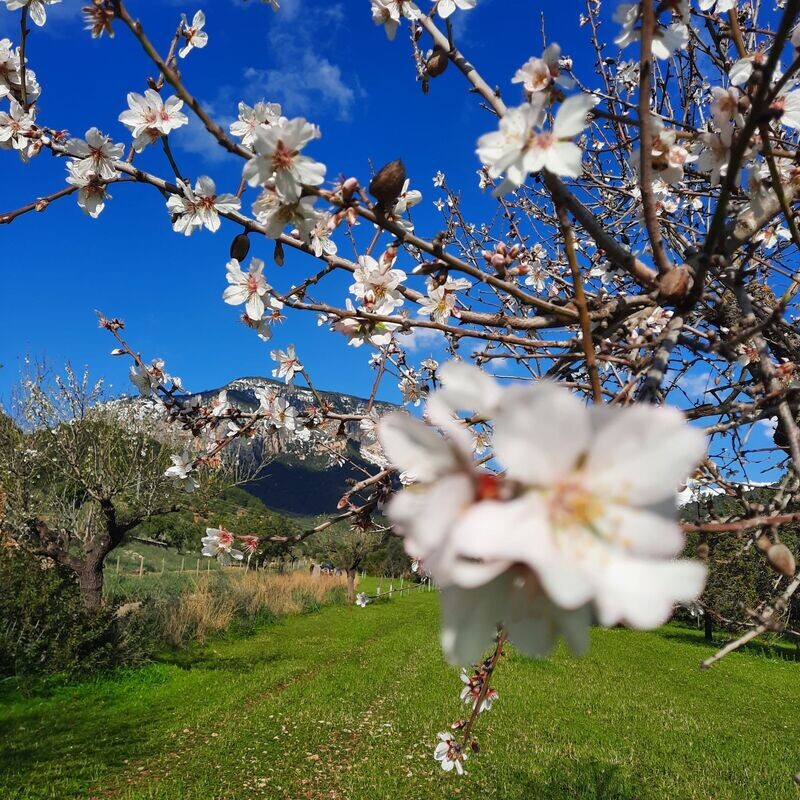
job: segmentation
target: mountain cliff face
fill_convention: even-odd
[[[260,441],[262,445],[274,457],[260,478],[243,488],[263,501],[269,508],[304,515],[315,515],[335,512],[337,503],[348,486],[348,480],[362,480],[366,474],[377,472],[377,467],[368,460],[370,451],[374,446],[374,439],[361,429],[358,422],[346,421],[342,430],[332,423],[328,423],[328,434],[305,450],[298,452],[286,448],[279,436]],[[198,393],[205,403],[225,389],[229,402],[250,411],[259,405],[254,391],[258,388],[272,389],[300,412],[318,404],[317,399],[309,389],[262,377],[242,377],[218,389]],[[342,414],[363,414],[369,404],[367,399],[347,394],[318,391],[319,398],[335,412]],[[376,402],[373,409],[381,416],[397,407],[391,404]],[[349,460],[343,464],[339,457],[345,457]]]
[[[284,437],[273,435],[248,440],[248,446],[261,448],[271,459],[261,476],[243,488],[263,501],[270,508],[300,515],[315,515],[335,512],[337,503],[347,488],[349,480],[360,480],[378,470],[369,455],[375,448],[374,437],[362,430],[357,421],[346,421],[342,427],[332,421],[315,430],[315,436],[308,445],[298,448]],[[270,378],[253,376],[235,379],[223,387],[185,395],[186,401],[198,396],[202,404],[208,404],[224,390],[230,403],[246,411],[253,411],[259,404],[255,389],[266,389],[285,399],[300,413],[319,404],[316,397],[307,387],[288,385]],[[347,394],[318,391],[319,398],[337,414],[363,414],[369,404],[367,399]],[[153,400],[138,399],[131,401],[140,405],[139,413],[161,419],[161,410]],[[389,403],[375,402],[374,409],[379,416],[397,408]]]

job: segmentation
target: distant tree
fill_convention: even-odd
[[[166,474],[176,445],[175,436],[154,438],[144,423],[127,414],[124,405],[104,403],[103,380],[91,382],[86,371],[79,377],[68,365],[62,377],[43,367],[34,367],[20,382],[0,423],[0,487],[4,501],[0,510],[0,529],[36,554],[51,559],[74,573],[87,608],[98,609],[102,604],[103,566],[107,557],[137,525],[154,516],[173,512],[185,506],[188,498]]]
[[[374,527],[354,525],[348,528],[334,527],[316,536],[314,543],[314,552],[321,558],[333,564],[336,568],[344,571],[347,577],[347,601],[352,604],[355,600],[355,582],[358,572],[368,557],[382,541],[383,533]]]

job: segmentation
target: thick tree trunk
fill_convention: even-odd
[[[102,605],[103,575],[103,566],[104,558],[95,558],[85,560],[78,572],[80,591],[85,605],[88,610],[95,611],[99,610]]]
[[[709,615],[705,613],[704,618],[704,637],[705,641],[711,642],[713,639],[712,632],[713,634],[713,623]]]
[[[346,573],[347,575],[347,600],[349,604],[355,603],[355,580],[357,573],[357,569],[347,569]]]

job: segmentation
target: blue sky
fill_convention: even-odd
[[[161,355],[190,388],[209,388],[246,374],[270,374],[269,349],[295,343],[317,386],[328,389],[368,393],[374,375],[365,367],[369,353],[317,328],[314,315],[292,311],[267,346],[239,324],[237,312],[220,301],[232,228],[226,225],[216,234],[200,232],[187,239],[172,232],[163,199],[149,187],[118,184],[98,221],[85,217],[71,197],[1,228],[3,287],[0,304],[0,397],[6,394],[25,355],[89,365],[94,375],[105,375],[117,390],[128,390],[127,364],[108,355],[112,341],[97,328],[94,309],[125,319],[130,340],[147,358]],[[210,41],[204,50],[192,52],[182,65],[187,86],[225,123],[235,118],[238,99],[280,101],[287,116],[304,115],[322,128],[322,139],[310,145],[309,154],[327,164],[329,180],[344,172],[369,179],[369,161],[376,166],[402,156],[414,185],[422,190],[425,202],[415,215],[417,228],[431,236],[437,230],[431,204],[437,195],[431,177],[442,168],[452,186],[462,187],[467,205],[485,203],[477,187],[475,140],[495,124],[453,68],[431,84],[430,94],[424,97],[416,81],[406,26],[392,43],[371,21],[368,0],[284,0],[280,14],[256,1],[212,0],[201,5],[149,0],[131,0],[129,8],[164,52],[181,13],[205,10]],[[84,0],[49,7],[47,27],[34,29],[28,45],[29,61],[43,86],[38,120],[80,136],[93,124],[125,143],[130,137],[117,119],[128,91],[143,91],[153,66],[120,24],[115,39],[92,40],[83,30],[79,9]],[[491,82],[499,84],[512,103],[522,98],[508,80],[524,59],[541,51],[540,14],[549,4],[522,0],[483,0],[475,11],[460,15],[458,41]],[[12,153],[2,152],[2,211],[9,210],[64,186],[65,166],[44,153],[25,167]],[[175,152],[183,173],[212,175],[221,191],[236,191],[242,162],[224,153],[197,123],[175,134]],[[304,254],[288,253],[283,269],[271,266],[272,243],[253,240],[252,254],[266,259],[272,284],[286,289],[315,267]],[[568,2],[549,26],[548,36],[560,42],[576,29],[582,3]],[[169,171],[162,152],[151,147],[136,160],[142,167],[168,177]],[[0,35],[18,39],[18,14],[0,9]],[[343,276],[328,289],[342,305],[349,281]],[[384,396],[392,400],[393,388],[387,384]]]

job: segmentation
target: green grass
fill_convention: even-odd
[[[496,680],[501,700],[479,721],[478,734],[483,751],[468,760],[466,777],[443,774],[431,757],[436,733],[464,713],[457,671],[443,663],[437,643],[438,607],[435,593],[416,592],[362,609],[332,605],[316,613],[283,619],[246,638],[228,638],[200,651],[134,671],[24,699],[8,688],[0,700],[0,797],[4,800],[235,800],[257,798],[339,798],[349,800],[422,800],[452,798],[518,800],[781,799],[798,797],[790,776],[800,769],[796,713],[798,665],[791,660],[736,653],[706,673],[698,670],[699,661],[712,651],[694,631],[673,627],[649,634],[623,630],[593,631],[591,654],[577,661],[560,650],[550,662],[530,662],[511,652],[501,661]]]

